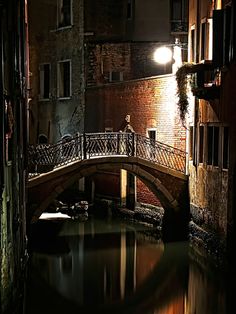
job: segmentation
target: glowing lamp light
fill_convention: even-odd
[[[154,58],[155,62],[156,62],[160,64],[165,64],[171,61],[172,59],[172,53],[171,49],[170,49],[166,47],[160,47],[156,49],[154,53]]]

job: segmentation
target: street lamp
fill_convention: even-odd
[[[166,65],[171,62],[172,64],[172,73],[176,73],[177,69],[182,65],[182,54],[181,50],[183,49],[177,38],[175,41],[175,44],[171,44],[170,46],[172,46],[172,49],[166,46],[162,46],[156,49],[153,56],[155,62],[159,64]]]
[[[168,63],[172,60],[172,50],[169,48],[165,46],[164,46],[157,48],[154,53],[153,58],[154,56],[154,61],[160,64],[162,64],[164,65]]]

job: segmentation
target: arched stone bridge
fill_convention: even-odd
[[[28,217],[32,222],[36,220],[52,201],[79,178],[90,176],[99,171],[111,169],[124,169],[140,178],[157,196],[165,209],[171,210],[172,213],[176,213],[181,216],[186,214],[186,208],[188,192],[187,176],[185,173],[185,152],[134,133],[98,133],[79,135],[65,142],[61,142],[54,145],[43,145],[35,147],[31,147],[29,151],[29,164],[31,171],[28,183],[28,192],[29,200]],[[43,173],[38,173],[42,171],[48,171]]]

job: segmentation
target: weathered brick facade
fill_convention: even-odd
[[[111,73],[114,72],[120,73],[121,77],[116,80],[121,81],[126,81],[134,79],[145,78],[153,76],[160,75],[167,73],[172,73],[172,62],[165,65],[161,65],[155,62],[153,56],[156,49],[162,45],[158,42],[144,43],[146,42],[138,43],[132,43],[128,42],[122,43],[117,43],[88,43],[85,50],[86,58],[86,85],[88,86],[101,85],[112,82]]]
[[[177,107],[175,75],[167,75],[165,76],[155,77],[112,84],[95,87],[87,88],[86,93],[86,105],[85,128],[86,132],[104,132],[106,128],[111,128],[115,133],[125,128],[125,119],[126,115],[130,115],[130,122],[135,132],[147,136],[148,129],[156,129],[157,133],[156,140],[183,150],[185,150],[185,130],[180,121]]]
[[[126,125],[125,120],[126,115],[130,115],[130,123],[136,133],[148,136],[148,129],[156,130],[156,140],[175,147],[185,151],[185,144],[186,140],[185,135],[186,131],[180,121],[176,101],[176,84],[174,75],[166,75],[157,77],[123,82],[95,87],[87,88],[86,93],[86,103],[85,126],[86,132],[103,132],[107,129],[111,130],[115,132],[122,131]],[[155,205],[160,205],[160,203],[152,193],[147,188],[143,188],[143,184],[137,178],[137,201],[143,203],[147,203]],[[104,184],[103,195],[108,185]]]

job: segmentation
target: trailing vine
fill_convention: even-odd
[[[188,109],[189,105],[187,92],[188,86],[188,74],[193,73],[193,70],[194,64],[189,63],[185,63],[178,69],[176,73],[177,89],[178,103],[180,118],[183,124],[184,124],[186,115],[188,113]]]

